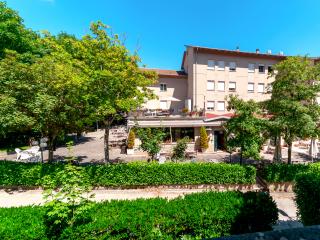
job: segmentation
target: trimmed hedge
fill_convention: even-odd
[[[254,167],[248,166],[242,166],[234,164],[191,163],[176,164],[172,163],[164,164],[132,163],[130,164],[118,164],[92,165],[84,166],[93,186],[118,187],[143,186],[181,184],[250,184],[255,183],[256,172]],[[44,177],[50,175],[54,175],[64,167],[64,164],[43,164],[21,163],[0,161],[0,186],[5,187],[17,187],[15,186],[27,187],[42,186]]]
[[[278,215],[276,205],[270,196],[266,193],[246,192],[248,193],[234,192],[205,192],[187,195],[183,198],[178,198],[171,200],[157,198],[153,199],[140,199],[132,201],[114,201],[94,204],[96,205],[89,214],[92,216],[92,222],[67,229],[61,234],[61,239],[170,239],[195,238],[199,239],[213,237],[217,237],[242,233],[270,230],[272,225],[276,222]],[[0,231],[1,239],[45,239],[42,221],[44,210],[39,207],[21,207],[23,208],[0,209],[0,216],[6,219],[6,222],[0,221]]]
[[[260,173],[260,176],[269,183],[291,182],[293,182],[298,174],[307,172],[312,171],[320,171],[320,164],[318,163],[315,163],[307,165],[297,164],[271,164],[262,169]]]
[[[299,174],[295,180],[296,182],[294,190],[296,197],[295,198],[298,210],[298,215],[304,225],[320,225],[320,172],[316,173],[317,172],[308,172],[310,173]]]

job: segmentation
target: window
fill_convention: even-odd
[[[224,70],[225,69],[225,65],[224,61],[218,61],[218,70]]]
[[[268,68],[268,73],[271,73],[273,71],[272,66],[273,65],[269,65]]]
[[[214,110],[214,101],[207,101],[207,110]]]
[[[230,62],[229,65],[229,71],[236,71],[236,63],[234,62]]]
[[[254,92],[254,83],[248,83],[248,92]]]
[[[165,100],[160,100],[160,109],[167,109],[167,101]]]
[[[259,83],[258,86],[258,93],[264,93],[264,86],[265,88],[264,83]]]
[[[219,81],[218,83],[217,90],[220,91],[225,91],[225,82],[223,81]]]
[[[217,110],[220,111],[224,111],[225,109],[225,102],[223,101],[219,101],[217,104]]]
[[[255,64],[251,63],[249,63],[248,66],[248,72],[253,73],[255,72]]]
[[[215,64],[216,63],[212,60],[208,60],[208,64],[207,69],[214,70]]]
[[[236,91],[236,82],[229,82],[229,91],[233,92]]]
[[[259,68],[259,73],[265,73],[265,66],[263,65],[259,65],[258,70]]]
[[[160,91],[162,92],[166,92],[167,90],[167,85],[163,83],[161,83],[160,86]]]
[[[215,88],[214,81],[212,80],[208,80],[207,83],[207,90],[209,91],[213,91]]]

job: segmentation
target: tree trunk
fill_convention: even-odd
[[[273,158],[274,162],[278,163],[282,161],[282,156],[281,141],[281,137],[280,135],[276,135],[275,138],[275,147],[274,156]]]
[[[48,139],[48,162],[51,163],[53,162],[53,158],[54,154],[53,155],[55,148],[54,143],[55,137],[53,136],[49,136]]]
[[[291,141],[287,143],[288,145],[288,164],[291,164],[291,160],[292,150],[292,141]]]
[[[243,152],[241,147],[240,154],[240,165],[242,165],[243,161]]]
[[[104,142],[104,150],[105,162],[108,163],[109,163],[109,137],[110,125],[109,121],[105,121],[105,125]]]

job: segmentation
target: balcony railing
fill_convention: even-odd
[[[176,117],[188,117],[186,118],[193,117],[203,117],[206,115],[205,114],[204,110],[187,112],[183,109],[179,109],[178,111],[174,111],[173,109],[140,109],[142,110],[137,110],[129,112],[128,117],[131,118],[157,118]]]

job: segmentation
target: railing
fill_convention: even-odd
[[[142,110],[137,110],[129,112],[128,117],[135,118],[152,118],[172,117],[201,117],[205,116],[205,112],[203,110],[199,111],[194,111],[188,112],[182,111],[185,109],[180,109],[176,112],[172,109],[140,109]]]

